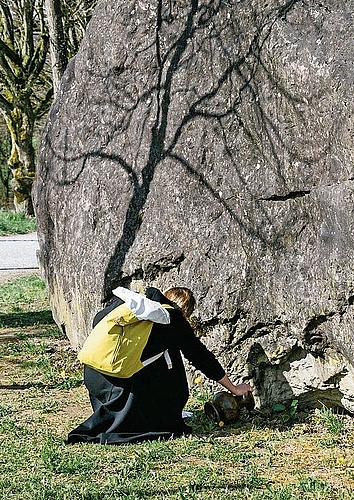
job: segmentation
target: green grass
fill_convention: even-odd
[[[327,408],[323,403],[321,408],[315,410],[315,415],[318,420],[325,426],[329,434],[333,436],[337,436],[340,435],[344,427],[344,422],[343,418],[339,415],[334,413],[331,409]]]
[[[30,276],[20,278],[8,283],[1,285],[0,302],[0,328],[5,328],[31,326],[35,325],[53,323],[52,315],[48,307],[46,290],[43,280],[36,274]]]
[[[67,340],[45,314],[40,323],[35,313],[49,312],[43,284],[37,276],[0,286],[0,308],[4,317],[13,314],[13,302],[20,310],[19,314],[30,314],[25,322],[0,328],[0,498],[18,500],[118,500],[122,499],[211,500],[247,499],[254,500],[313,500],[317,499],[340,500],[354,499],[354,463],[352,448],[354,444],[353,421],[349,416],[339,416],[326,407],[312,413],[291,415],[291,419],[284,418],[281,411],[259,412],[252,416],[245,413],[237,424],[220,428],[207,419],[203,411],[203,404],[211,395],[202,383],[194,384],[188,406],[194,415],[190,423],[194,430],[193,435],[165,442],[156,441],[133,445],[111,446],[78,444],[70,447],[63,444],[68,432],[91,413],[86,391],[82,383],[82,370]]]
[[[10,282],[1,285],[0,308],[14,311],[22,305],[20,304],[27,306],[35,301],[40,301],[48,307],[46,289],[43,281],[38,274],[34,274],[27,277],[22,277]]]
[[[21,213],[17,213],[9,211],[0,210],[0,235],[20,234],[24,234],[36,231],[36,222],[35,218],[27,216]]]

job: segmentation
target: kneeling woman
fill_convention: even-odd
[[[194,309],[195,300],[189,288],[177,287],[168,290],[163,294],[155,288],[147,288],[146,297],[154,301],[172,306],[168,310],[170,317],[170,324],[154,323],[149,339],[143,351],[142,361],[167,350],[173,367],[167,365],[164,355],[128,378],[120,378],[106,375],[84,365],[84,382],[89,392],[93,413],[88,419],[69,433],[67,443],[85,442],[111,444],[142,441],[148,439],[166,439],[190,433],[191,429],[185,423],[182,417],[182,411],[189,397],[187,378],[181,354],[208,378],[218,382],[235,395],[246,395],[252,388],[247,384],[235,385],[230,381],[222,367],[215,357],[196,336],[188,320]],[[115,307],[123,302],[118,297],[114,302],[98,313],[94,320],[94,326]]]

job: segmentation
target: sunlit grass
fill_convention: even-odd
[[[17,500],[118,500],[122,499],[211,500],[313,500],[317,499],[340,500],[354,499],[354,461],[352,451],[354,443],[353,422],[350,417],[337,415],[327,407],[301,415],[293,411],[290,419],[284,418],[281,411],[259,412],[251,416],[245,413],[237,424],[220,428],[206,418],[203,409],[204,402],[212,396],[209,390],[198,378],[192,385],[188,409],[194,414],[189,422],[193,429],[193,435],[168,441],[147,442],[133,445],[110,446],[79,444],[72,446],[64,445],[67,433],[91,414],[88,397],[82,382],[82,369],[67,341],[55,325],[45,322],[41,324],[35,323],[1,329],[0,346],[0,498]],[[37,278],[22,280],[0,287],[3,315],[12,314],[7,300],[18,300],[24,313],[48,310],[43,283]],[[3,301],[1,293],[5,290],[8,298]],[[294,404],[289,410],[297,409]]]
[[[27,216],[22,213],[17,213],[10,211],[0,210],[0,235],[19,234],[24,234],[32,232],[36,230],[36,221],[34,217]]]
[[[327,430],[332,436],[336,436],[340,435],[344,427],[344,419],[339,415],[329,408],[328,409],[323,403],[321,408],[315,410],[315,417],[320,423],[324,425]]]
[[[49,309],[47,295],[44,282],[37,273],[33,275],[16,279],[14,281],[6,283],[0,286],[0,328],[7,328],[25,326],[31,326],[41,324],[53,323],[52,315]]]
[[[27,307],[32,304],[38,306],[38,302],[44,303],[48,309],[47,299],[47,295],[44,282],[37,273],[33,275],[16,279],[15,280],[4,284],[0,286],[0,311],[14,312],[31,309]]]

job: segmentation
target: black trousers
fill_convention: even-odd
[[[190,433],[190,429],[183,421],[181,414],[184,405],[188,397],[188,392],[174,404],[169,404],[164,397],[164,391],[159,391],[159,386],[146,368],[129,379],[122,379],[105,375],[85,366],[84,371],[84,382],[89,392],[93,413],[88,419],[69,433],[67,443],[72,444],[79,442],[86,442],[106,444],[116,444],[156,439],[166,439]]]

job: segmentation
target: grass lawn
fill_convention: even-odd
[[[12,234],[24,234],[36,231],[36,221],[34,217],[29,217],[21,213],[17,213],[9,211],[4,210],[0,210],[0,236]]]
[[[165,442],[155,442],[114,447],[82,444],[67,446],[63,443],[68,432],[90,414],[90,407],[85,389],[82,384],[82,373],[75,354],[52,320],[43,283],[39,277],[35,275],[0,285],[0,497],[4,499],[41,500],[200,499],[260,499],[264,500],[343,499],[354,499],[354,422],[349,416],[340,416],[325,408],[316,412],[299,414],[295,407],[290,411],[256,412],[253,416],[243,415],[239,423],[221,428],[208,421],[203,412],[203,402],[206,396],[201,385],[192,388],[188,409],[194,413],[191,423],[194,429],[194,435]]]

